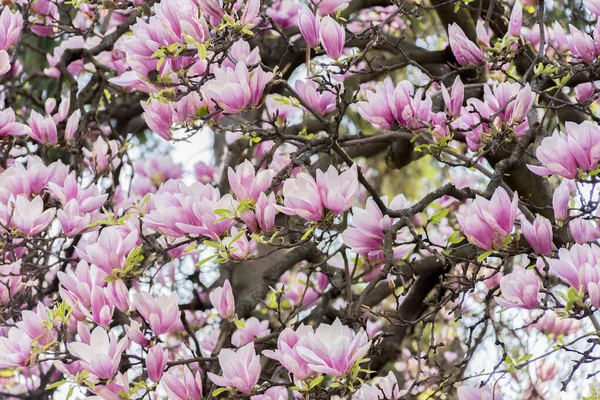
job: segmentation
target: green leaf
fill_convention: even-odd
[[[322,382],[324,378],[323,375],[320,375],[320,376],[312,380],[309,385],[309,389],[312,389],[317,386]]]
[[[484,261],[487,258],[493,253],[493,250],[489,250],[479,256],[477,259],[480,262]]]
[[[215,397],[228,390],[228,388],[219,388],[215,390],[214,390],[212,394],[214,397],[215,395]]]
[[[243,320],[236,320],[234,323],[238,328],[243,329],[245,328],[245,324]]]
[[[199,261],[196,265],[197,266],[201,266],[208,262],[218,256],[216,255],[218,254],[213,254],[215,255],[212,255]]]
[[[303,241],[307,239],[311,234],[316,227],[316,224],[314,224],[304,233],[301,239],[301,241]]]
[[[55,388],[59,387],[67,382],[66,380],[60,380],[62,381],[55,382],[47,386],[46,389],[47,390],[55,389]]]

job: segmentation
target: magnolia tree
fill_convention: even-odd
[[[210,0],[114,1],[3,0],[0,15],[0,399],[264,399],[597,399],[600,391],[595,379],[600,365],[600,264],[599,227],[600,95],[600,1],[388,0]]]

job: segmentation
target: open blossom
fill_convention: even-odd
[[[352,164],[351,168],[341,173],[340,174],[334,166],[330,166],[325,173],[319,169],[316,172],[316,181],[323,206],[337,215],[346,211],[351,207],[358,192],[360,186],[358,181],[358,177],[356,164]]]
[[[600,259],[600,249],[597,245],[582,244],[575,244],[570,249],[562,248],[558,251],[559,259],[548,259],[552,272],[557,275],[565,282],[569,284],[577,290],[581,290],[589,296],[592,305],[596,308],[600,308],[600,264],[598,260]]]
[[[569,222],[569,232],[577,244],[582,244],[594,241],[600,237],[600,233],[597,228],[596,223],[592,220],[585,219],[580,217],[574,219]]]
[[[484,52],[474,43],[469,39],[459,25],[455,23],[448,26],[448,31],[450,46],[459,64],[463,66],[472,64],[476,65],[482,62],[485,58]]]
[[[527,115],[531,109],[535,99],[535,95],[528,84],[522,87],[519,83],[515,83],[503,82],[491,88],[487,85],[484,86],[484,96],[483,101],[476,98],[469,99],[468,102],[481,117],[489,119],[498,118],[493,121],[497,128],[501,130],[503,123],[512,126],[516,136],[522,136],[527,132],[528,126]],[[488,129],[486,124],[485,128]]]
[[[590,35],[581,31],[569,23],[569,29],[570,35],[567,36],[567,40],[569,48],[572,54],[579,57],[585,62],[592,63],[597,57],[599,53],[598,48],[596,47],[594,38]]]
[[[61,225],[64,235],[68,237],[73,237],[77,235],[87,228],[91,221],[92,214],[88,213],[83,213],[80,208],[77,200],[73,199],[66,204],[64,208],[57,211],[57,217]]]
[[[342,233],[342,237],[345,244],[358,254],[367,255],[370,260],[383,260],[383,246],[385,238],[384,232],[399,220],[383,214],[373,198],[369,197],[364,208],[358,207],[352,207],[352,226],[347,229]],[[389,209],[399,210],[408,207],[408,203],[405,198],[401,193],[389,202]],[[402,245],[394,248],[394,258],[398,259],[407,253],[413,247]],[[381,199],[384,204],[388,204],[388,200],[387,196],[382,196]],[[401,234],[397,234],[397,239],[401,239]]]
[[[376,87],[375,91],[367,91],[366,94],[367,101],[361,101],[357,103],[357,107],[358,111],[363,118],[375,125],[379,126],[384,129],[390,129],[393,123],[398,123],[399,125],[415,129],[422,128],[425,122],[431,121],[432,115],[432,100],[426,93],[423,99],[423,92],[421,88],[415,92],[413,84],[406,80],[399,82],[395,87],[390,77],[387,77],[384,82]]]
[[[11,136],[20,136],[25,134],[29,131],[26,125],[16,122],[14,110],[12,108],[8,108],[0,111],[0,137]]]
[[[170,369],[163,375],[162,380],[163,387],[169,396],[169,399],[174,400],[189,400],[202,398],[202,377],[199,372],[193,373],[188,367],[183,367],[183,383],[180,377],[177,376],[173,369]]]
[[[371,384],[364,384],[353,397],[354,400],[398,400],[402,395],[397,379],[394,373],[391,371],[384,377],[378,377],[374,378]]]
[[[335,110],[337,99],[335,94],[326,90],[319,92],[319,85],[312,80],[305,81],[299,80],[295,83],[295,88],[301,98],[315,111],[320,115],[324,115],[334,110]]]
[[[512,201],[506,191],[502,188],[498,188],[495,192],[490,200],[477,195],[475,200],[469,200],[464,207],[457,214],[457,219],[463,232],[470,242],[485,250],[489,250],[495,247],[502,245],[502,239],[511,233],[516,215],[518,204],[518,198],[515,192]]]
[[[302,324],[295,330],[288,328],[283,330],[277,338],[277,350],[267,350],[263,351],[264,355],[272,359],[276,360],[293,375],[295,381],[301,381],[306,379],[315,373],[308,367],[308,362],[299,356],[297,346],[301,338],[307,336],[309,332],[313,333],[313,328],[307,325]]]
[[[107,274],[94,265],[89,265],[86,261],[82,260],[77,265],[75,271],[67,268],[67,272],[60,271],[56,274],[61,284],[60,291],[61,297],[71,305],[77,303],[86,308],[91,307],[92,289],[95,287],[103,288],[106,284],[105,278]]]
[[[240,347],[257,339],[266,336],[270,333],[270,329],[268,329],[269,324],[268,320],[259,321],[256,317],[252,317],[248,319],[243,321],[244,327],[238,327],[232,336],[231,340],[233,345],[237,347]]]
[[[24,310],[22,313],[22,320],[16,324],[19,329],[32,339],[32,341],[42,346],[45,346],[53,342],[57,337],[57,333],[54,327],[53,321],[50,318],[48,309],[40,302],[33,311],[31,310]]]
[[[23,22],[23,18],[20,12],[16,11],[15,13],[11,12],[11,8],[5,5],[0,16],[0,50],[9,50],[18,40],[22,30]]]
[[[504,399],[497,388],[493,388],[488,385],[481,387],[473,387],[464,385],[457,388],[457,392],[458,400],[501,400]]]
[[[231,285],[228,279],[224,281],[223,287],[219,287],[213,290],[210,294],[210,300],[213,306],[217,311],[220,317],[226,319],[232,318],[235,313],[235,305],[233,293]]]
[[[223,376],[219,376],[208,371],[208,378],[217,385],[221,387],[233,387],[245,394],[249,394],[257,383],[260,377],[261,370],[260,359],[256,354],[253,343],[249,343],[236,351],[226,349],[222,349],[219,353],[218,357]]]
[[[565,123],[566,134],[556,130],[550,137],[546,137],[536,151],[536,155],[539,160],[546,167],[527,165],[532,172],[542,176],[556,174],[564,177],[570,179],[577,177],[579,169],[589,172],[596,169],[600,160],[600,127],[596,124],[590,121],[584,121],[580,125],[569,121]]]
[[[257,106],[262,99],[263,92],[266,86],[274,75],[272,72],[265,73],[260,66],[249,72],[246,64],[239,60],[235,67],[222,69],[217,66],[214,70],[215,79],[206,82],[202,87],[203,92],[215,101],[223,110],[226,114],[237,114],[250,105]]]
[[[15,198],[12,195],[3,209],[0,205],[0,221],[15,228],[24,234],[31,236],[36,235],[46,229],[54,217],[55,213],[54,208],[44,210],[44,202],[40,196],[36,196],[32,200],[28,200],[25,196],[19,195]]]
[[[67,345],[70,352],[80,359],[83,368],[101,379],[108,379],[113,377],[118,370],[122,354],[125,349],[129,344],[127,336],[118,341],[112,332],[107,333],[102,327],[97,327],[92,331],[89,343],[79,342],[72,342]]]
[[[163,295],[156,297],[151,296],[148,292],[140,292],[133,296],[135,308],[146,321],[152,330],[157,336],[168,332],[178,323],[180,314],[176,292],[171,293],[169,296]]]
[[[589,11],[593,14],[597,16],[600,16],[600,2],[597,0],[583,0],[583,3],[588,10]]]
[[[257,243],[253,238],[249,240],[247,236],[245,230],[240,234],[237,228],[232,227],[230,232],[230,236],[223,238],[222,243],[227,250],[232,259],[242,260],[246,259],[251,255],[256,253],[256,249]]]
[[[555,338],[561,335],[568,335],[576,332],[581,329],[581,321],[573,318],[561,318],[553,310],[546,310],[541,319],[537,320],[533,326],[536,329],[545,334]]]
[[[0,368],[4,369],[16,367],[25,367],[30,365],[30,363],[33,359],[31,351],[32,343],[32,339],[17,327],[13,327],[8,331],[8,335],[4,337],[0,337]]]
[[[246,160],[236,167],[235,172],[230,166],[228,170],[228,176],[230,185],[238,200],[250,199],[251,200],[257,201],[261,193],[265,193],[270,186],[274,173],[273,169],[268,169],[256,172],[253,165],[249,160]]]
[[[51,116],[44,117],[38,113],[34,109],[31,113],[29,121],[30,131],[30,135],[32,138],[40,143],[45,144],[55,145],[58,143],[57,128],[55,123]]]
[[[22,260],[20,259],[15,262],[0,265],[0,304],[6,304],[22,289],[21,282],[22,282],[21,267]]]
[[[345,42],[345,32],[343,27],[330,16],[328,15],[323,17],[320,23],[319,31],[320,35],[320,41],[328,56],[333,59],[338,59],[342,53]]]
[[[317,184],[313,177],[303,171],[295,178],[291,178],[286,180],[283,187],[284,203],[284,207],[276,206],[280,211],[288,215],[297,215],[304,219],[311,221],[318,221],[322,219],[323,215],[323,206]]]
[[[112,274],[114,269],[121,269],[125,267],[127,258],[130,252],[138,246],[139,234],[135,229],[130,232],[124,232],[116,227],[108,227],[102,230],[98,238],[97,242],[86,247],[84,251],[79,251],[79,254],[88,262],[97,266],[108,275]]]
[[[336,318],[332,325],[324,324],[319,325],[314,332],[310,332],[305,336],[301,338],[297,345],[297,350],[298,354],[303,360],[307,362],[309,369],[317,373],[337,376],[341,376],[349,372],[355,364],[355,363],[366,355],[371,345],[366,333],[362,328],[359,332],[355,332],[350,328],[342,325],[341,321]]]
[[[536,274],[535,270],[531,269],[528,270],[519,268],[515,270],[511,273],[502,277],[500,281],[500,285],[502,296],[495,298],[499,305],[503,307],[510,308],[517,307],[530,310],[538,308],[539,302],[539,298],[540,282]]]
[[[521,226],[523,234],[528,242],[536,252],[543,255],[549,255],[552,251],[552,223],[547,219],[540,215],[537,215],[533,223],[531,223],[525,219],[521,219]]]

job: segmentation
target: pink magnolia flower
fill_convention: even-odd
[[[329,14],[336,14],[336,11],[345,9],[348,5],[349,1],[347,0],[318,0],[314,1],[310,1],[317,6],[318,12],[324,15]]]
[[[86,229],[91,222],[92,215],[89,213],[83,213],[80,209],[79,204],[76,199],[72,199],[63,207],[65,208],[57,210],[57,217],[61,225],[64,235],[68,237],[73,237],[79,234]]]
[[[278,210],[288,215],[297,215],[302,218],[311,221],[320,221],[323,216],[323,206],[318,186],[313,177],[303,171],[295,178],[286,179],[283,186],[284,206],[277,206]]]
[[[104,293],[108,301],[118,309],[123,312],[128,312],[130,308],[129,291],[124,281],[119,279],[119,280],[109,282],[104,290]]]
[[[0,368],[4,369],[16,367],[25,367],[29,366],[34,357],[31,352],[32,342],[31,338],[17,327],[11,327],[6,337],[0,337]]]
[[[319,30],[320,41],[328,56],[334,60],[339,58],[343,50],[345,42],[345,32],[342,26],[335,21],[331,16],[327,15],[321,19]]]
[[[485,23],[482,19],[478,19],[476,27],[477,40],[478,44],[483,45],[485,49],[486,47],[490,47],[490,42],[492,34],[490,30],[489,30],[485,27]]]
[[[14,110],[12,108],[8,108],[0,111],[0,137],[13,136],[21,136],[27,133],[29,128],[26,125],[16,122]]]
[[[375,125],[377,125],[384,129],[390,129],[393,123],[396,122],[400,125],[415,129],[422,128],[425,122],[431,121],[433,114],[431,110],[432,106],[432,99],[420,89],[415,93],[413,85],[407,80],[400,82],[394,87],[392,80],[389,77],[384,80],[383,84],[377,86],[375,91],[367,91],[366,94],[367,101],[361,101],[357,103],[358,111],[363,118]]]
[[[521,226],[523,234],[528,242],[536,252],[543,255],[549,255],[552,251],[553,240],[552,237],[552,225],[549,220],[540,215],[537,215],[533,223],[531,223],[525,219],[521,219]]]
[[[30,202],[26,197],[19,195],[15,198],[11,195],[10,199],[3,210],[0,210],[0,218],[4,223],[14,227],[24,234],[31,236],[36,235],[46,229],[54,217],[55,213],[55,208],[44,210],[44,202],[40,196],[36,196]]]
[[[295,397],[289,398],[288,389],[284,386],[273,386],[268,389],[262,394],[251,396],[249,400],[289,400],[298,399],[301,397],[299,393],[295,391],[292,392]]]
[[[555,219],[558,221],[562,221],[566,220],[569,216],[569,210],[570,192],[568,182],[567,180],[563,180],[553,194],[552,207],[553,207]]]
[[[392,226],[398,220],[383,214],[371,196],[367,201],[364,209],[359,207],[352,207],[352,226],[347,229],[342,233],[342,237],[345,244],[358,254],[367,255],[371,261],[379,261],[384,259],[383,252],[383,247],[385,236],[384,231]],[[388,207],[395,210],[407,208],[408,204],[404,196],[401,194],[392,199],[389,203]],[[394,255],[395,259],[400,258],[413,248],[411,245],[402,245],[394,248]],[[388,204],[388,197],[383,195],[381,199],[384,204]],[[402,237],[400,232],[396,238],[400,243]]]
[[[221,318],[226,319],[232,318],[235,314],[235,303],[232,288],[229,280],[225,280],[223,287],[219,287],[215,289],[210,293],[209,297],[212,304],[215,308]]]
[[[124,232],[113,225],[103,229],[100,234],[96,243],[86,246],[85,251],[77,250],[82,258],[98,267],[108,275],[112,275],[114,269],[121,269],[125,267],[128,255],[132,251],[138,246],[139,234],[137,230],[133,230],[130,232]]]
[[[63,300],[67,301],[72,307],[77,303],[86,308],[91,307],[92,301],[92,289],[95,287],[103,288],[107,283],[105,280],[107,274],[94,265],[90,265],[83,260],[78,263],[75,271],[68,269],[66,273],[61,271],[57,273],[58,278],[61,284],[59,291]]]
[[[26,310],[22,311],[22,320],[15,325],[23,332],[30,337],[33,342],[43,346],[45,346],[53,342],[57,337],[57,333],[55,329],[48,310],[40,301],[34,310]]]
[[[127,337],[122,338],[119,342],[112,332],[107,333],[103,328],[98,326],[92,331],[89,343],[77,342],[68,343],[67,347],[70,352],[79,359],[83,368],[101,379],[109,379],[113,377],[118,370],[122,354],[129,344]]]
[[[188,367],[183,367],[183,382],[173,369],[170,369],[163,375],[162,380],[163,387],[169,396],[169,399],[176,400],[183,400],[202,399],[202,377],[199,372],[193,373]]]
[[[253,239],[249,240],[245,230],[240,234],[237,228],[231,227],[230,235],[222,239],[222,245],[226,248],[229,255],[232,259],[243,260],[256,253],[257,245],[256,241]]]
[[[275,173],[272,169],[263,170],[257,173],[249,160],[245,160],[244,162],[236,167],[235,171],[229,166],[228,173],[229,183],[238,200],[250,199],[251,200],[257,201],[261,193],[264,193],[270,187],[272,179]]]
[[[536,322],[533,326],[534,327],[541,332],[555,338],[561,335],[568,335],[576,332],[581,329],[581,321],[571,318],[561,318],[553,310],[549,310],[544,313],[543,317]]]
[[[223,110],[226,114],[237,114],[250,105],[255,107],[260,103],[265,87],[274,76],[272,72],[265,73],[260,66],[254,69],[250,73],[246,64],[239,60],[234,69],[230,68],[222,69],[217,66],[214,70],[215,79],[209,81],[204,84],[202,88],[203,92],[217,103]]]
[[[249,343],[236,351],[228,349],[222,349],[218,356],[220,366],[222,370],[223,376],[219,376],[208,371],[208,378],[217,385],[221,387],[233,387],[245,394],[249,394],[257,383],[260,377],[261,370],[260,359],[256,354],[253,343]]]
[[[584,171],[592,171],[596,169],[600,160],[600,127],[596,124],[590,121],[585,121],[580,124],[569,122],[565,123],[566,135],[558,131],[554,131],[553,135],[544,139],[536,151],[536,155],[539,160],[545,167],[527,165],[532,172],[542,176],[556,174],[564,177],[570,179],[577,177],[579,168]]]
[[[11,300],[22,288],[21,281],[22,283],[21,266],[22,260],[20,259],[15,262],[8,264],[0,265],[0,304],[4,305],[10,302]]]
[[[461,115],[461,111],[464,97],[464,86],[459,76],[458,75],[453,84],[450,93],[443,84],[441,88],[443,97],[447,112],[449,115],[457,117]]]
[[[270,193],[268,198],[264,192],[260,193],[260,194],[255,206],[255,211],[256,221],[258,225],[261,230],[269,232],[273,230],[275,224],[276,210],[276,199],[274,193]]]
[[[298,353],[297,345],[302,338],[313,332],[313,327],[302,324],[294,331],[290,327],[283,330],[277,338],[277,350],[264,350],[263,355],[272,359],[276,360],[293,375],[295,381],[302,381],[315,374],[308,366],[308,362],[303,359]]]
[[[240,347],[257,339],[266,336],[270,333],[269,324],[268,320],[259,321],[256,317],[252,317],[243,321],[244,325],[243,327],[238,327],[234,333],[233,333],[231,341],[234,346]]]
[[[521,32],[522,23],[523,17],[523,12],[521,2],[521,0],[516,0],[513,6],[510,17],[509,22],[508,29],[508,33],[509,37],[519,37]]]
[[[503,398],[498,389],[486,386],[479,388],[472,387],[463,385],[463,386],[458,387],[457,392],[458,400],[501,400]]]
[[[336,319],[332,325],[322,324],[314,331],[301,338],[297,345],[297,351],[299,356],[308,363],[308,367],[314,372],[336,376],[341,376],[347,373],[352,369],[356,362],[366,355],[372,343],[368,339],[366,332],[362,329],[357,333],[348,327],[342,325],[339,319]]]
[[[0,50],[0,76],[7,74],[11,69],[10,58],[9,54],[4,50]]]
[[[155,99],[153,99],[146,102],[141,103],[144,113],[145,120],[149,128],[156,133],[162,138],[168,141],[172,138],[171,132],[174,124],[174,111],[172,103],[163,103]]]
[[[160,344],[157,344],[149,350],[145,361],[147,374],[149,379],[154,382],[158,383],[163,375],[163,373],[166,367],[168,359],[168,351],[162,348]]]
[[[125,329],[127,336],[129,339],[143,347],[149,346],[150,340],[141,332],[140,328],[140,324],[135,320],[131,320],[130,325],[125,325]]]
[[[539,297],[540,283],[535,271],[531,269],[529,270],[518,268],[511,273],[502,277],[500,281],[501,292],[503,297],[494,297],[500,306],[508,308],[517,307],[530,310],[535,309],[539,306]]]
[[[457,219],[463,232],[470,242],[485,250],[489,250],[495,247],[502,245],[502,239],[511,233],[516,215],[518,204],[518,198],[515,192],[512,201],[505,190],[499,187],[494,193],[490,201],[478,195],[475,200],[469,200],[466,204],[457,214]]]
[[[19,39],[22,30],[23,22],[23,18],[19,10],[12,14],[10,7],[4,6],[1,14],[0,15],[0,50],[9,50]]]
[[[585,219],[580,217],[574,219],[569,222],[569,231],[577,244],[582,244],[594,241],[600,237],[600,232],[598,232],[597,226],[593,220]]]
[[[57,128],[55,123],[51,116],[44,117],[32,109],[29,121],[30,131],[30,136],[39,143],[54,145],[58,144]]]
[[[194,167],[194,171],[195,175],[197,181],[203,184],[211,183],[214,179],[216,168],[214,165],[208,165],[200,160]]]
[[[364,384],[353,397],[354,400],[398,400],[403,394],[400,390],[395,374],[391,371],[384,377],[377,377],[373,379],[371,384]]]
[[[178,304],[177,293],[173,292],[170,296],[162,295],[156,298],[152,297],[148,292],[141,292],[133,295],[134,302],[133,304],[135,308],[146,321],[152,330],[157,336],[168,332],[178,323],[180,314]]]
[[[471,42],[458,24],[454,23],[448,26],[449,41],[452,51],[456,58],[458,63],[463,66],[472,64],[477,65],[485,59],[485,54],[475,43]]]
[[[573,55],[579,57],[586,62],[591,63],[598,57],[598,51],[596,48],[594,38],[588,34],[581,31],[569,23],[570,35],[567,36],[568,47]]]
[[[587,244],[582,245],[576,244],[569,249],[563,248],[559,249],[559,259],[548,259],[552,272],[559,276],[563,281],[569,284],[577,290],[581,290],[589,296],[591,304],[596,308],[600,308],[600,264],[598,260],[600,259],[600,248],[594,244],[591,245]]]
[[[319,168],[316,172],[316,182],[323,206],[337,215],[347,211],[352,205],[356,197],[360,186],[358,181],[358,177],[356,164],[354,164],[348,169],[340,174],[332,164],[324,174]]]
[[[597,16],[600,16],[600,1],[596,0],[583,0],[583,3],[588,10],[589,11],[593,14]]]
[[[95,172],[102,173],[111,167],[115,168],[119,165],[120,161],[118,157],[119,153],[118,145],[115,140],[105,141],[102,136],[99,136],[94,143],[91,151],[85,147],[81,150],[86,158],[85,161]]]
[[[319,33],[320,31],[320,22],[321,18],[319,15],[315,16],[315,14],[305,5],[303,5],[298,12],[298,16],[297,19],[299,28],[302,35],[306,41],[307,45],[311,47],[315,47],[318,46],[320,39]]]
[[[336,109],[337,99],[335,94],[329,91],[325,90],[321,92],[318,91],[319,85],[312,80],[305,81],[299,80],[295,83],[295,88],[300,97],[316,112],[321,115],[324,115]]]
[[[100,326],[107,327],[110,325],[114,311],[114,305],[107,298],[103,289],[99,286],[93,286],[91,293],[91,314],[86,307],[80,307],[80,310],[90,319]]]

